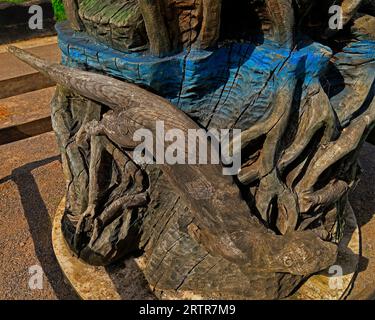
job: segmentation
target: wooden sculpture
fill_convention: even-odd
[[[341,235],[344,210],[348,192],[358,180],[358,152],[375,125],[375,22],[373,1],[342,0],[344,30],[329,29],[329,7],[338,1],[275,0],[64,0],[70,23],[58,24],[59,43],[63,56],[62,65],[51,64],[16,48],[9,49],[21,59],[55,80],[58,85],[52,104],[52,121],[59,143],[67,185],[67,203],[62,225],[64,235],[72,251],[85,261],[95,265],[107,265],[132,254],[142,255],[146,262],[144,275],[157,296],[163,297],[163,292],[191,293],[206,298],[276,299],[288,296],[307,277],[334,264]],[[167,129],[180,129],[185,134],[190,129],[241,129],[241,149],[242,167],[238,175],[224,176],[221,165],[139,164],[133,159],[133,150],[137,145],[132,136],[137,129],[148,128],[157,140],[156,121],[163,121]]]

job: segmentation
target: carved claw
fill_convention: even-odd
[[[89,140],[91,136],[98,135],[104,133],[104,129],[103,125],[96,120],[93,120],[81,126],[81,127],[77,133],[75,138],[77,146],[85,146]]]
[[[106,226],[107,226],[120,215],[124,212],[120,209],[126,210],[125,209],[137,208],[142,207],[148,204],[149,198],[148,192],[132,195],[127,195],[120,198],[116,200],[107,207],[100,216],[95,219],[94,221],[90,220],[90,225],[92,225],[93,229],[90,241],[89,246],[92,246]]]

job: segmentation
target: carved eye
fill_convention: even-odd
[[[293,265],[293,261],[291,257],[287,256],[286,256],[283,258],[283,262],[286,267],[291,267]]]

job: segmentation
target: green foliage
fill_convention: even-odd
[[[61,21],[66,20],[66,17],[64,8],[62,0],[51,0],[55,16],[56,20],[57,21]],[[0,3],[4,2],[18,4],[29,1],[31,0],[0,0]]]
[[[0,0],[0,3],[4,2],[11,3],[19,4],[20,3],[26,2],[26,0]]]
[[[62,1],[63,0],[51,0],[54,11],[55,16],[56,20],[57,21],[61,21],[66,20],[66,16],[64,8]]]

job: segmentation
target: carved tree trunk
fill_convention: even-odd
[[[335,1],[294,1],[290,0],[240,1],[200,0],[162,1],[136,0],[108,1],[81,0],[70,4],[69,16],[76,33],[66,24],[58,25],[60,45],[63,55],[63,65],[52,65],[16,48],[10,49],[17,56],[49,76],[59,84],[52,105],[52,119],[60,147],[67,184],[67,204],[62,226],[68,245],[80,258],[93,265],[106,265],[132,254],[142,255],[145,262],[144,275],[159,298],[174,294],[185,298],[192,294],[208,298],[243,298],[272,299],[286,297],[307,277],[335,263],[342,227],[342,216],[349,190],[358,180],[358,152],[375,124],[374,80],[375,72],[374,6],[372,2],[343,0],[345,30],[336,33],[328,29],[328,9]],[[132,139],[137,129],[148,128],[157,141],[156,121],[164,121],[165,129],[181,129],[187,138],[188,129],[242,129],[241,142],[242,169],[236,177],[223,176],[222,165],[138,165],[133,158],[133,150],[139,144]],[[165,143],[166,150],[172,143]]]

